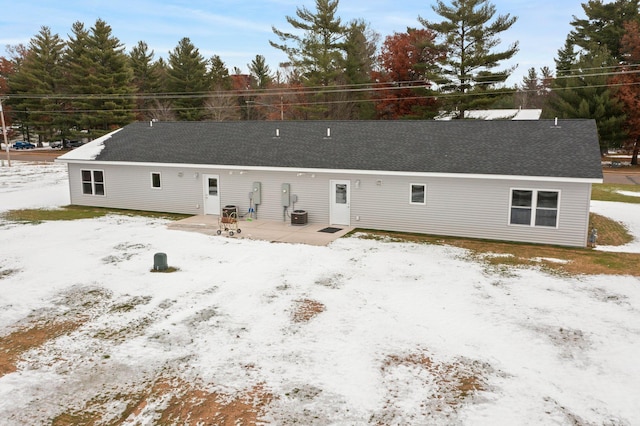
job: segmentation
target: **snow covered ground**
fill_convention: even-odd
[[[216,394],[219,408],[242,395],[247,405],[260,406],[262,421],[273,424],[362,425],[368,424],[561,425],[640,425],[640,280],[626,276],[560,276],[533,269],[491,270],[459,248],[344,238],[324,247],[241,240],[166,229],[164,220],[113,215],[95,219],[25,225],[0,221],[0,350],[19,340],[17,332],[42,326],[60,327],[61,333],[19,354],[13,371],[0,372],[0,423],[4,425],[49,424],[55,419],[99,418],[103,423],[156,424],[167,420],[181,383],[206,395]],[[0,211],[24,207],[54,207],[70,203],[64,165],[37,165],[15,162],[13,168],[0,167]],[[593,202],[593,211],[626,223],[636,236],[640,235],[640,204]],[[164,252],[178,272],[163,274],[150,272],[156,252]],[[182,417],[181,424],[193,423],[200,403],[181,399],[192,417]],[[640,253],[638,240],[618,250]]]

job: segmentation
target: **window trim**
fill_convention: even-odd
[[[81,190],[83,196],[87,196],[106,197],[106,182],[105,173],[103,169],[80,169],[81,181]],[[95,178],[95,173],[99,171],[102,175],[102,182],[97,182]],[[91,177],[90,181],[84,179],[83,172],[89,172]],[[91,184],[91,193],[85,192],[85,184]],[[96,191],[96,186],[101,184],[102,190],[102,194],[98,194]]]
[[[423,183],[410,183],[409,186],[409,204],[412,205],[426,205],[427,203],[427,184]],[[421,202],[417,202],[413,201],[413,187],[415,186],[422,186],[423,190],[423,199]]]
[[[557,189],[544,189],[540,188],[538,189],[518,187],[512,187],[509,192],[508,219],[508,225],[518,227],[532,227],[546,229],[558,229],[559,225],[561,202],[561,190]],[[530,191],[532,194],[531,207],[530,205],[531,213],[530,223],[526,224],[512,223],[513,197],[514,191]],[[538,211],[539,209],[544,210],[555,210],[556,214],[555,222],[554,226],[537,225],[536,222]],[[555,209],[544,207],[538,207],[538,194],[541,192],[552,192],[557,194],[557,203]]]
[[[162,188],[162,176],[161,172],[151,172],[150,174],[151,184],[151,188],[154,190],[161,190]],[[154,175],[157,175],[158,177],[158,186],[155,186],[154,183]]]

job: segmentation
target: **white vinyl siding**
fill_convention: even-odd
[[[83,193],[79,182],[72,182],[80,169],[84,170],[88,165],[69,164],[70,196],[72,204],[112,208],[119,208],[189,214],[197,214],[201,212],[202,198],[202,192],[201,181],[194,176],[193,172],[185,172],[183,176],[179,176],[180,170],[173,168],[155,167],[136,167],[117,165],[101,165],[108,184],[108,190],[105,197],[91,197]],[[152,172],[160,173],[162,189],[153,188],[150,181]]]
[[[591,183],[568,182],[554,183],[553,188],[562,194],[561,207],[557,213],[556,227],[544,226],[509,226],[510,192],[512,188],[523,187],[546,187],[535,181],[522,181],[494,179],[431,177],[426,181],[428,202],[425,206],[406,203],[407,187],[414,179],[391,176],[381,177],[359,177],[361,182],[358,188],[352,188],[351,211],[353,217],[359,217],[351,224],[361,228],[399,231],[449,236],[573,246],[586,246],[591,188]]]
[[[80,171],[92,167],[86,164],[68,164],[72,204],[190,214],[203,214],[204,186],[202,179],[203,174],[220,175],[220,206],[236,205],[240,216],[245,216],[251,207],[255,207],[258,220],[289,221],[292,210],[306,210],[309,223],[329,224],[329,187],[330,180],[346,180],[351,182],[350,225],[360,228],[422,233],[427,234],[574,246],[585,246],[587,240],[591,184],[579,182],[553,182],[552,186],[534,180],[523,180],[446,177],[413,177],[340,173],[315,173],[292,171],[240,171],[221,168],[168,166],[101,165],[108,180],[108,194],[103,197],[83,195]],[[562,195],[561,208],[559,198],[555,226],[510,226],[511,192],[513,188],[535,188],[541,190],[550,187]],[[425,184],[425,204],[406,202],[411,195],[411,184]],[[285,210],[282,205],[281,188],[283,183],[290,183],[291,195],[297,195],[297,201]],[[261,182],[261,205],[251,206],[249,197],[254,182]],[[148,178],[152,172],[162,173],[162,191],[151,189]]]

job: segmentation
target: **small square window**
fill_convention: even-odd
[[[410,204],[418,204],[422,205],[426,204],[426,184],[410,184]]]

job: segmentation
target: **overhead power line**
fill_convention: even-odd
[[[367,93],[380,94],[409,89],[429,89],[429,84],[423,80],[395,82],[376,82],[357,84],[304,87],[234,90],[207,92],[174,92],[152,93],[102,94],[9,94],[4,97],[15,100],[22,99],[32,99],[57,101],[72,100],[94,101],[99,100],[144,100],[167,101],[176,99],[258,97],[283,97],[330,94]],[[289,107],[308,106],[347,103],[381,102],[435,98],[444,99],[466,96],[485,96],[487,93],[459,92],[440,92],[434,90],[428,94],[411,96],[391,97],[378,96],[366,99],[322,100],[285,102],[284,106]],[[584,79],[596,77],[611,77],[625,75],[632,75],[640,73],[640,64],[633,64],[605,67],[586,68],[579,70],[571,70],[568,74],[555,77],[551,79],[568,79],[577,78]],[[506,88],[499,92],[504,95],[519,93],[531,93],[543,90],[553,91],[570,90],[577,90],[584,88],[620,87],[640,84],[635,82],[623,82],[596,85],[588,84],[582,87],[538,89]],[[89,109],[85,108],[66,111],[36,110],[29,110],[29,113],[47,114],[54,113],[60,114],[89,113],[104,111],[106,109]],[[178,108],[172,105],[172,110],[195,110],[242,109],[242,105]],[[108,109],[114,112],[134,112],[155,111],[155,108],[134,108]],[[487,81],[478,84],[492,85],[500,82]],[[277,108],[281,107],[280,103],[277,105],[261,105]],[[599,72],[580,72],[582,71],[601,71]]]
[[[166,99],[224,97],[253,96],[279,96],[327,94],[389,91],[411,89],[424,89],[436,84],[423,80],[376,82],[357,84],[284,88],[256,89],[234,89],[223,91],[181,92],[138,93],[70,94],[66,93],[52,94],[35,94],[25,93],[4,95],[8,99],[23,99],[90,100],[144,99],[161,100]],[[569,71],[565,74],[553,77],[551,79],[563,79],[601,77],[609,77],[634,74],[640,73],[640,64],[625,65],[634,69],[625,69],[617,71],[607,71],[591,73]],[[603,70],[608,69],[619,69],[623,66],[612,66],[599,68],[586,68],[579,71]],[[472,83],[476,86],[499,84],[503,81],[483,81]],[[438,96],[443,97],[457,94],[449,92],[440,92],[433,90]],[[451,82],[450,85],[458,85],[460,82]]]

